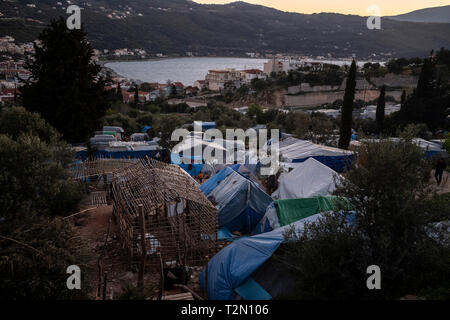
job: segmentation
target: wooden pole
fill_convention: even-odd
[[[206,256],[207,264],[206,262],[205,275],[205,288],[206,300],[208,300],[208,284],[209,268],[209,256]]]
[[[102,300],[106,300],[107,283],[107,272],[104,273],[103,283]]]
[[[97,296],[99,299],[101,295],[102,281],[102,268],[101,263],[102,262],[98,261],[98,281],[97,292]]]
[[[141,255],[141,262],[139,270],[138,283],[138,287],[142,289],[144,286],[144,281],[145,267],[147,251],[146,246],[146,239],[145,220],[144,213],[142,204],[138,205],[139,218],[141,242],[141,246],[142,250]]]
[[[164,289],[164,269],[162,257],[160,252],[158,252],[158,256],[160,261],[160,289],[158,295],[158,300],[162,300],[163,293]]]

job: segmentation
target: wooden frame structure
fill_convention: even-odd
[[[206,256],[216,249],[216,243],[218,226],[217,213],[216,209],[199,189],[197,183],[184,171],[178,166],[170,165],[156,161],[148,159],[141,162],[114,172],[111,188],[114,208],[114,214],[119,227],[121,238],[133,264],[140,263],[152,270],[161,270],[161,261],[165,267],[184,266],[202,266],[206,261]],[[141,240],[145,234],[145,242]]]

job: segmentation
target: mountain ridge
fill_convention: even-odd
[[[444,47],[450,48],[450,24],[420,24],[389,19],[382,19],[382,30],[369,30],[366,25],[367,18],[354,15],[347,15],[331,13],[305,14],[286,12],[263,6],[250,4],[240,1],[224,5],[206,5],[184,0],[134,0],[125,2],[117,0],[89,0],[90,6],[79,4],[82,8],[82,22],[93,46],[100,49],[135,48],[142,48],[151,53],[166,53],[183,55],[187,52],[193,52],[198,55],[217,55],[240,56],[247,52],[319,55],[337,57],[348,57],[355,54],[358,58],[402,56],[408,57],[426,55],[433,49]],[[29,0],[18,0],[14,2],[1,2],[0,7],[0,35],[12,35],[20,41],[34,40],[50,19],[68,15],[58,1],[42,0],[33,7],[28,6]]]
[[[422,23],[450,23],[450,4],[445,6],[426,8],[417,10],[407,13],[399,15],[386,17],[387,18],[396,20],[401,21],[413,22]]]

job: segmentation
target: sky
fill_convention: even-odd
[[[450,5],[450,0],[246,0],[245,2],[262,5],[275,8],[280,10],[292,12],[307,13],[332,12],[347,14],[355,14],[363,16],[378,15],[385,16],[406,13],[419,9],[439,6]],[[235,2],[228,0],[194,0],[198,3],[209,4],[221,4]],[[377,14],[372,12],[366,12],[371,5],[376,5],[381,9],[381,13]]]

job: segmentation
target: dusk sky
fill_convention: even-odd
[[[354,14],[368,16],[367,8],[372,5],[376,5],[380,7],[381,11],[381,15],[393,15],[405,13],[419,9],[431,7],[450,5],[450,0],[248,0],[244,2],[262,5],[275,8],[280,10],[293,12],[306,13],[333,12],[347,14]],[[195,0],[195,2],[207,4],[220,4],[229,3],[235,1],[217,0]]]

